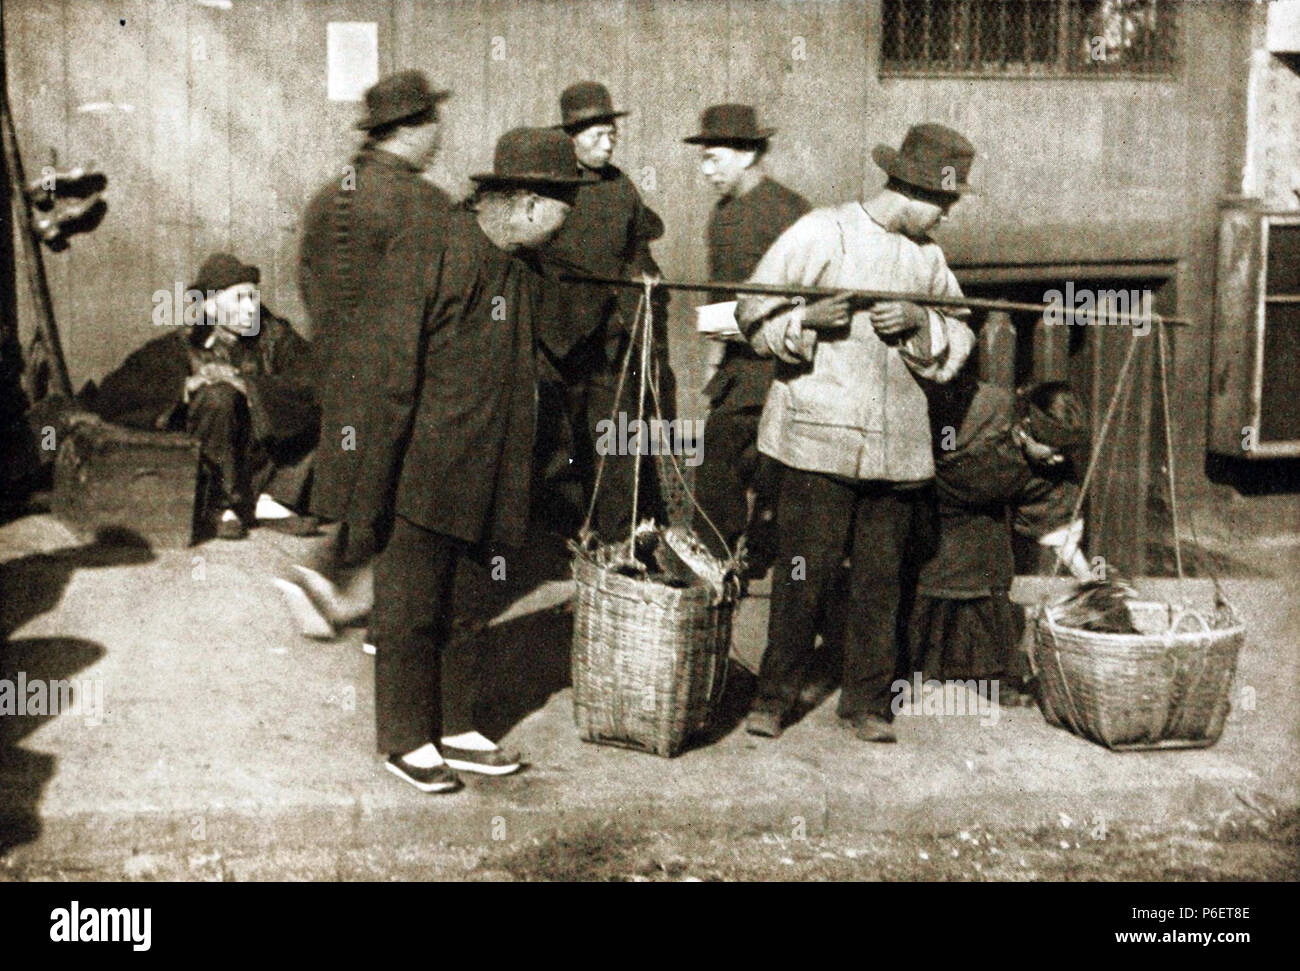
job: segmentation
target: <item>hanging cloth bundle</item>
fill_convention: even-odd
[[[1120,751],[1210,746],[1220,737],[1230,705],[1229,697],[1238,653],[1245,636],[1245,628],[1226,598],[1212,563],[1207,563],[1216,596],[1212,613],[1192,608],[1187,593],[1180,539],[1168,380],[1168,358],[1164,326],[1156,323],[1158,365],[1176,574],[1185,599],[1182,604],[1132,600],[1127,605],[1138,633],[1102,633],[1066,626],[1058,622],[1062,604],[1042,602],[1034,610],[1031,668],[1040,680],[1043,712],[1048,722]],[[1128,392],[1140,334],[1134,331],[1084,476],[1070,521],[1077,521],[1094,478],[1103,447],[1122,397]],[[1193,520],[1191,537],[1199,548]],[[1052,576],[1061,570],[1059,559]]]

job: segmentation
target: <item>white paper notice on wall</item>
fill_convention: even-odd
[[[327,54],[328,98],[332,101],[361,101],[365,91],[378,80],[378,55],[377,24],[373,22],[329,22],[327,26]]]
[[[1278,2],[1269,4],[1267,11],[1267,30],[1268,50],[1273,53],[1291,53],[1300,52],[1300,3],[1295,0],[1288,0],[1288,2]]]

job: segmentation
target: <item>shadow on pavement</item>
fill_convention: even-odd
[[[491,627],[485,626],[511,604],[548,581],[570,579],[569,554],[562,536],[548,531],[533,536],[526,550],[490,550],[475,559],[465,558],[457,574],[455,595],[457,624],[443,657],[444,683],[466,682],[447,673],[458,665],[472,667],[478,688],[475,710],[479,730],[490,738],[500,738],[530,713],[542,707],[551,695],[569,686],[572,615],[568,606],[537,611]]]
[[[37,810],[45,785],[55,775],[55,757],[19,747],[17,743],[58,714],[68,695],[51,698],[50,684],[70,680],[75,673],[95,663],[106,651],[99,643],[72,637],[52,637],[11,639],[10,635],[34,618],[56,607],[73,573],[79,569],[149,563],[155,558],[147,543],[136,534],[123,531],[103,531],[91,543],[19,557],[0,564],[0,856],[40,835],[40,822]],[[71,696],[79,706],[90,703],[82,697],[83,685],[73,684]]]
[[[492,738],[500,738],[528,715],[544,706],[551,695],[568,687],[571,681],[571,649],[573,617],[568,611],[549,610],[483,631],[478,646],[479,686],[475,709],[481,732]]]
[[[545,705],[552,694],[571,686],[572,605],[542,610],[490,627],[483,626],[507,606],[545,582],[571,578],[570,555],[561,536],[550,532],[536,539],[526,553],[505,554],[506,577],[493,580],[491,558],[494,552],[463,563],[457,577],[456,608],[459,629],[444,654],[444,683],[466,681],[447,673],[463,664],[475,669],[478,691],[475,709],[479,731],[497,740],[527,716]],[[751,708],[757,679],[739,663],[729,659],[725,685],[708,727],[688,741],[687,749],[712,745],[736,730]],[[829,610],[821,647],[815,652],[797,708],[791,713],[790,723],[799,721],[837,690],[841,663],[839,612]]]

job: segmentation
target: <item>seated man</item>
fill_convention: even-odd
[[[319,435],[319,409],[310,381],[310,346],[289,324],[261,306],[258,291],[259,269],[221,252],[206,259],[186,298],[202,304],[189,310],[200,319],[191,323],[180,306],[165,314],[171,300],[155,303],[154,324],[182,324],[144,344],[105,378],[93,401],[93,409],[104,419],[135,428],[184,431],[200,439],[203,468],[209,480],[208,505],[203,511],[220,538],[242,538],[255,517],[256,506],[269,507],[271,518],[285,513],[272,496],[291,507],[301,502],[311,452]]]

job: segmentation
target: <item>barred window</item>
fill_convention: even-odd
[[[1153,77],[1171,74],[1176,62],[1177,3],[1173,0],[883,0],[882,20],[881,69],[882,75],[970,75],[1004,77]]]

